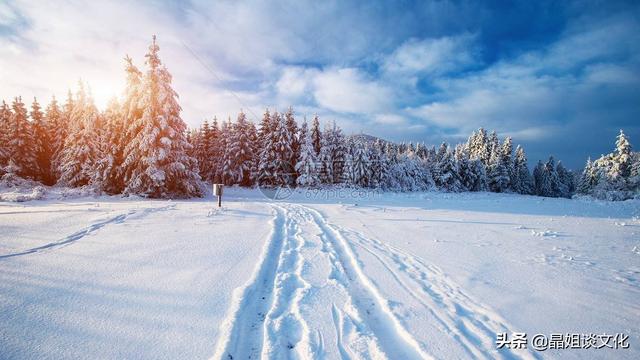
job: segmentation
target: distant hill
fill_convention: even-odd
[[[348,137],[356,141],[360,141],[366,143],[375,143],[379,139],[382,143],[386,143],[390,142],[386,140],[372,135],[361,133],[362,134],[357,134],[351,135]]]

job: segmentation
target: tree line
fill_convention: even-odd
[[[158,56],[159,49],[154,37],[146,56],[145,69],[138,69],[130,57],[125,58],[126,89],[121,99],[112,99],[104,111],[97,110],[89,90],[81,83],[74,95],[70,91],[63,105],[54,98],[44,110],[35,98],[29,111],[19,96],[9,105],[3,101],[0,110],[0,177],[8,174],[36,180],[48,185],[58,184],[71,187],[89,186],[105,193],[169,198],[202,196],[205,192],[203,182],[223,183],[228,185],[273,187],[284,186],[314,188],[329,186],[346,186],[398,191],[440,190],[453,192],[468,191],[507,192],[555,197],[570,197],[575,191],[608,198],[627,198],[637,191],[638,158],[622,133],[616,153],[588,163],[579,179],[551,156],[546,162],[538,162],[531,174],[522,146],[514,148],[510,136],[500,140],[496,133],[480,129],[474,132],[466,142],[452,146],[443,142],[439,147],[408,143],[397,144],[379,139],[371,140],[362,136],[346,136],[334,121],[321,129],[318,116],[298,122],[292,107],[283,113],[267,110],[257,126],[241,111],[235,120],[204,122],[200,128],[189,130],[181,117],[177,94],[171,86],[171,75]],[[609,196],[614,190],[623,195]]]

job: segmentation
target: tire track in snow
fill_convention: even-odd
[[[345,357],[344,348],[340,342],[345,336],[345,330],[354,331],[353,327],[345,325],[344,321],[345,315],[349,315],[353,319],[360,317],[372,332],[376,342],[384,353],[394,358],[411,359],[418,359],[431,358],[431,356],[425,353],[419,344],[402,325],[390,309],[387,302],[372,282],[364,273],[353,251],[341,233],[334,226],[329,224],[321,213],[311,208],[300,205],[294,205],[309,217],[322,233],[321,238],[337,263],[337,270],[342,273],[336,275],[336,279],[343,282],[352,300],[353,313],[349,314],[349,307],[343,311],[334,306],[333,311],[334,319],[338,333],[338,339],[341,356]]]
[[[26,255],[59,248],[69,245],[83,238],[88,235],[97,231],[110,224],[119,224],[125,222],[125,220],[133,215],[138,213],[138,210],[133,209],[125,213],[100,221],[96,222],[57,241],[12,254],[0,255],[0,260],[8,258]],[[156,208],[145,208],[140,216],[144,216],[154,212],[167,210],[175,207],[175,205],[168,205],[168,206]]]
[[[471,357],[492,359],[497,357],[510,358],[536,358],[530,353],[525,351],[517,352],[504,351],[499,353],[495,348],[494,338],[498,332],[505,332],[510,333],[511,328],[506,321],[492,310],[476,301],[466,294],[436,266],[426,264],[423,260],[393,246],[374,239],[368,238],[358,232],[345,229],[334,225],[335,229],[342,234],[356,239],[354,243],[376,258],[408,294],[422,305],[428,312],[434,316],[447,333],[452,334],[454,339],[464,348]]]
[[[282,253],[285,231],[285,216],[281,208],[274,207],[275,214],[272,223],[272,231],[262,253],[260,262],[248,284],[243,288],[234,289],[232,304],[229,312],[221,327],[221,334],[212,359],[258,359],[262,351],[264,338],[264,324],[267,313],[271,307],[273,300],[278,267]]]

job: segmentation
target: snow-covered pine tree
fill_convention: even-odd
[[[446,143],[443,143],[440,148],[437,155],[438,161],[436,166],[437,170],[437,174],[434,178],[436,186],[445,191],[457,192],[462,190],[462,186],[458,178],[458,173],[453,155]]]
[[[221,130],[222,157],[220,163],[220,180],[226,185],[232,185],[236,183],[236,174],[233,168],[234,156],[232,149],[234,138],[234,126],[231,121],[230,117],[223,124]]]
[[[320,154],[320,161],[322,165],[321,178],[323,182],[334,184],[338,184],[342,182],[344,173],[343,169],[345,161],[346,151],[346,141],[341,129],[336,124],[334,120],[331,125],[327,125],[322,134],[322,144]]]
[[[209,127],[208,137],[206,141],[207,145],[207,152],[209,167],[208,171],[204,180],[216,183],[216,174],[218,173],[218,169],[221,165],[221,158],[223,153],[223,149],[221,148],[220,141],[221,132],[220,131],[217,118],[214,116],[212,123]]]
[[[51,177],[51,182],[55,183],[57,180],[58,173],[55,161],[64,144],[64,138],[61,137],[66,133],[66,123],[64,119],[62,111],[59,106],[54,95],[45,112],[45,116],[47,127],[47,131],[49,139],[49,159],[50,163],[48,171]]]
[[[368,148],[369,168],[370,174],[369,183],[369,187],[375,189],[380,188],[382,183],[382,177],[383,166],[381,156],[381,149],[380,140],[376,139],[374,143],[367,147]]]
[[[320,128],[319,119],[317,114],[315,114],[312,122],[311,129],[311,134],[314,151],[316,152],[316,156],[319,156],[322,145],[322,134]]]
[[[305,141],[307,134],[309,131],[307,120],[305,115],[302,123],[298,129],[297,138],[297,140],[298,138],[300,149]]]
[[[341,185],[349,188],[352,187],[356,187],[356,177],[355,170],[353,166],[353,158],[352,153],[355,151],[354,146],[355,142],[351,139],[347,139],[346,144],[347,150],[344,155],[343,172],[341,181]]]
[[[574,190],[573,180],[573,176],[571,172],[566,169],[563,165],[561,161],[557,161],[556,170],[558,180],[557,187],[557,192],[556,196],[561,197],[570,198]]]
[[[503,156],[499,144],[492,140],[491,141],[492,147],[487,174],[488,178],[489,189],[493,192],[504,192],[508,190],[510,180],[508,167],[503,161]]]
[[[54,179],[51,173],[51,150],[50,146],[51,142],[49,135],[49,127],[46,121],[47,121],[36,98],[34,98],[31,109],[30,115],[33,134],[33,141],[36,154],[37,169],[36,170],[37,174],[36,178],[43,183],[47,185],[53,185]]]
[[[67,98],[62,107],[60,115],[59,126],[51,129],[52,147],[52,171],[56,179],[59,180],[61,173],[61,162],[62,152],[68,135],[71,119],[71,117],[75,104],[71,90],[69,90],[67,94]],[[55,126],[52,122],[50,126]]]
[[[562,190],[562,185],[556,169],[555,157],[551,156],[545,165],[545,172],[549,181],[551,190],[544,196],[553,197],[557,197],[561,196]]]
[[[528,168],[526,155],[523,149],[519,144],[516,149],[511,181],[511,187],[516,193],[523,194],[529,194],[533,193],[533,180],[530,173]]]
[[[300,142],[298,138],[298,127],[294,115],[293,107],[289,107],[285,115],[286,129],[289,134],[291,151],[291,157],[289,161],[290,166],[293,171],[293,175],[292,173],[294,183],[297,176],[295,171],[295,167],[299,159],[300,153]]]
[[[290,186],[295,185],[295,168],[291,164],[291,159],[293,159],[293,151],[292,146],[293,140],[291,136],[292,134],[288,126],[286,118],[275,112],[274,115],[274,123],[276,124],[273,143],[273,150],[275,155],[274,160],[274,180],[276,186]]]
[[[318,158],[319,166],[319,176],[322,184],[331,184],[333,181],[333,174],[332,149],[333,143],[331,138],[332,134],[327,127],[321,139],[321,145],[319,154]]]
[[[346,166],[350,166],[351,178],[352,184],[359,187],[369,187],[371,182],[371,170],[369,154],[365,144],[360,141],[354,141],[352,146],[350,163],[345,163]]]
[[[71,187],[79,187],[89,184],[95,172],[95,168],[99,154],[98,143],[99,141],[95,127],[99,115],[92,98],[87,95],[81,82],[78,91],[74,100],[74,106],[70,116],[70,120],[67,137],[64,146],[60,155],[60,178],[58,182]]]
[[[632,159],[632,164],[629,177],[629,185],[631,194],[637,197],[640,193],[640,152],[634,152]]]
[[[298,173],[297,184],[304,187],[313,188],[320,185],[320,181],[317,164],[318,166],[317,156],[314,148],[312,132],[308,131],[307,130],[306,118],[300,129],[301,138],[299,139],[303,140],[300,150],[300,159],[296,165],[296,172]],[[305,137],[301,137],[303,133]]]
[[[500,160],[502,164],[505,168],[508,179],[508,182],[503,186],[505,187],[504,191],[514,191],[511,185],[512,183],[512,179],[514,176],[513,171],[514,167],[513,154],[513,146],[511,137],[506,137],[500,147]]]
[[[187,154],[191,146],[186,139],[186,125],[180,116],[181,109],[177,101],[178,95],[171,86],[171,75],[162,64],[158,55],[159,48],[154,37],[146,57],[148,68],[141,86],[139,104],[143,114],[134,120],[132,126],[133,130],[129,134],[129,142],[125,150],[125,165],[128,169],[125,178],[126,187],[124,191],[127,194],[135,194],[152,197],[181,197],[202,196],[204,191],[197,168],[197,160]]]
[[[488,166],[491,154],[491,149],[490,145],[488,141],[488,136],[486,131],[484,128],[480,128],[476,131],[474,131],[468,140],[467,145],[469,152],[470,159],[477,159],[481,160],[486,169]]]
[[[594,170],[593,164],[590,157],[588,158],[584,169],[579,179],[576,191],[581,194],[587,195],[590,194],[597,183],[597,176]]]
[[[194,144],[195,148],[194,155],[198,162],[199,173],[202,180],[209,181],[213,165],[212,163],[213,159],[211,158],[209,153],[211,145],[209,144],[211,137],[211,130],[208,122],[206,118],[198,131]]]
[[[9,160],[11,151],[10,148],[10,123],[12,115],[11,109],[7,103],[3,100],[0,109],[0,170],[7,165]]]
[[[472,167],[471,160],[468,153],[467,147],[463,144],[459,144],[455,146],[454,155],[454,159],[456,163],[456,168],[458,173],[458,177],[460,180],[462,191],[478,191],[478,185],[479,183],[478,174],[473,171],[476,170]]]
[[[622,129],[616,139],[616,148],[611,158],[611,165],[608,171],[607,177],[612,190],[617,191],[624,192],[629,190],[627,184],[631,168],[631,146]]]
[[[540,159],[534,169],[533,174],[535,194],[539,196],[548,196],[544,194],[547,194],[551,192],[551,185],[545,171],[545,166]]]
[[[103,120],[103,134],[102,143],[100,147],[100,157],[97,161],[91,182],[102,191],[109,194],[118,194],[122,192],[124,188],[124,183],[120,167],[123,161],[124,141],[124,131],[125,123],[122,109],[117,99],[113,98],[109,102],[105,111],[102,116]]]
[[[21,97],[16,97],[13,102],[12,107],[12,111],[9,123],[8,143],[9,151],[9,162],[13,163],[15,167],[15,174],[21,177],[36,178],[38,174],[37,167],[37,153],[33,137],[33,130],[31,124],[28,119],[26,107],[22,101]]]
[[[274,122],[275,119],[271,116],[268,109],[266,109],[262,120],[261,120],[258,132],[258,142],[260,145],[257,162],[257,178],[259,186],[273,186],[275,183],[274,175],[275,171],[275,137],[276,125]]]
[[[246,119],[246,115],[241,111],[238,116],[237,121],[234,125],[231,134],[231,140],[229,146],[230,154],[232,154],[231,169],[230,173],[233,174],[233,182],[241,185],[242,186],[251,186],[253,182],[252,169],[254,168],[253,161],[254,159],[253,148],[251,144],[251,138],[250,127]]]

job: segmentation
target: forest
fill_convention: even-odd
[[[467,142],[454,145],[428,146],[422,143],[396,143],[361,135],[345,135],[336,122],[327,122],[322,129],[317,114],[310,121],[297,119],[291,106],[283,113],[267,110],[257,126],[241,111],[235,120],[205,122],[197,129],[189,129],[181,117],[178,95],[171,85],[172,76],[159,58],[159,49],[155,37],[145,57],[145,69],[138,68],[129,57],[125,58],[126,88],[120,99],[112,99],[104,111],[97,108],[86,85],[80,82],[75,93],[69,92],[63,105],[54,97],[44,110],[35,97],[29,111],[19,95],[9,106],[4,100],[0,109],[0,175],[5,182],[17,177],[37,181],[43,184],[92,188],[97,193],[133,195],[155,198],[183,198],[204,196],[206,182],[243,186],[316,188],[332,186],[357,187],[404,192],[434,190],[453,192],[484,191],[539,195],[547,197],[570,197],[577,193],[610,200],[622,200],[638,196],[640,185],[640,156],[632,150],[629,140],[621,129],[614,151],[593,161],[588,160],[584,170],[576,174],[550,156],[546,162],[538,161],[530,172],[524,147],[514,145],[510,136],[500,140],[495,131],[489,133],[482,127],[470,135]]]

